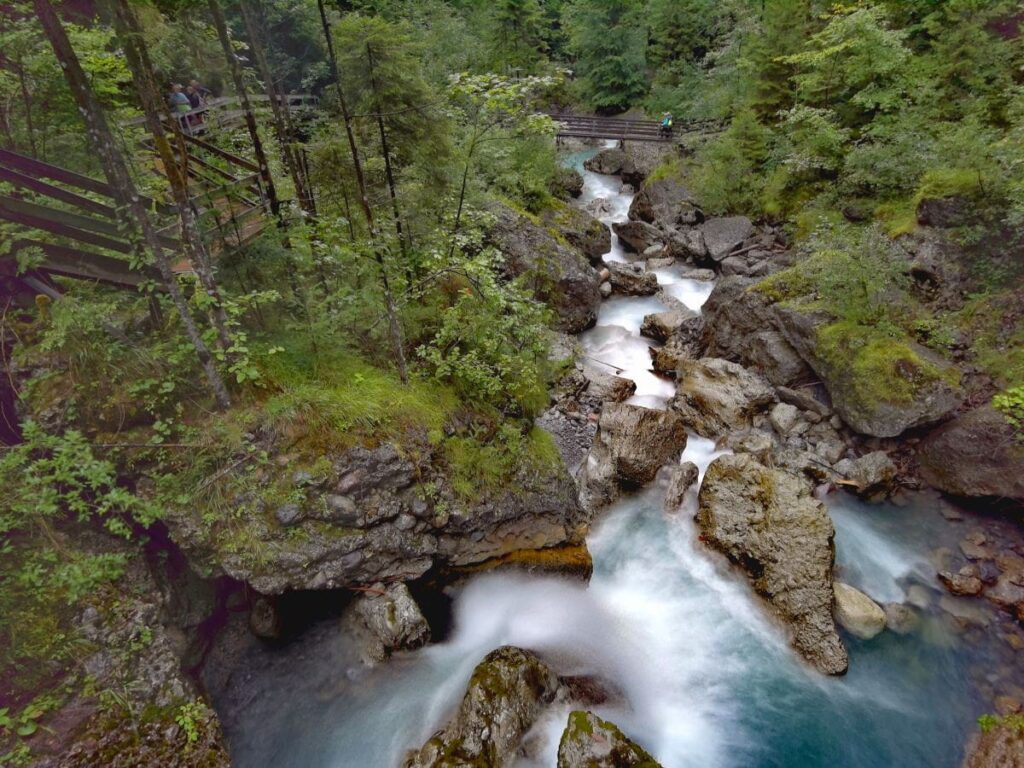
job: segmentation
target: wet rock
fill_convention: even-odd
[[[506,206],[495,204],[491,209],[495,216],[495,222],[486,237],[503,255],[501,268],[504,276],[509,279],[525,276],[527,285],[532,287],[536,299],[549,305],[557,315],[557,329],[571,333],[577,333],[593,325],[600,300],[599,279],[596,272],[580,252],[562,244],[552,232]]]
[[[652,367],[657,372],[667,376],[675,377],[680,364],[685,360],[694,360],[703,356],[702,336],[704,321],[700,315],[695,315],[684,320],[680,326],[667,341],[664,346],[651,348]]]
[[[542,215],[541,220],[548,229],[557,233],[568,243],[582,252],[591,263],[595,265],[611,250],[611,232],[605,224],[582,208],[563,204],[549,208]]]
[[[607,175],[617,175],[621,173],[626,160],[626,153],[621,149],[616,147],[603,149],[593,156],[584,161],[584,167],[592,172]]]
[[[886,615],[882,608],[862,592],[849,585],[838,581],[833,584],[835,595],[835,618],[842,627],[855,636],[866,640],[871,639],[883,631],[886,625]]]
[[[501,768],[514,763],[520,742],[554,698],[559,688],[558,678],[551,669],[532,653],[510,646],[504,646],[488,654],[476,668],[457,712],[444,728],[429,739],[420,750],[408,757],[404,764],[405,768],[453,768],[457,766],[479,766],[483,768]]]
[[[985,591],[985,597],[993,603],[1015,615],[1019,621],[1024,621],[1024,572],[1007,572],[1001,574],[994,586]]]
[[[679,230],[670,230],[667,234],[667,245],[670,253],[675,259],[690,260],[694,262],[703,262],[707,257],[708,251],[703,234],[699,228],[686,228]]]
[[[571,198],[579,198],[582,194],[585,182],[583,176],[575,168],[560,167],[558,171],[557,180],[558,188]]]
[[[882,606],[885,613],[886,629],[900,635],[907,635],[916,632],[920,626],[920,617],[911,607],[898,603],[889,603]]]
[[[636,392],[636,384],[632,380],[613,374],[595,365],[584,365],[583,372],[589,383],[585,393],[600,403],[609,402],[617,403],[625,401]]]
[[[652,272],[645,271],[641,265],[612,262],[607,265],[609,272],[609,281],[614,291],[625,295],[638,296],[647,296],[655,294],[658,290],[657,276]]]
[[[686,445],[687,435],[683,420],[676,414],[669,411],[659,411],[629,404],[613,404],[606,407],[601,415],[597,435],[583,470],[581,481],[581,502],[586,509],[594,510],[614,500],[623,488],[637,488],[651,481],[663,465],[677,462]]]
[[[689,319],[698,316],[692,310],[681,308],[645,315],[640,330],[640,334],[659,341],[665,342],[677,333]]]
[[[637,253],[642,254],[654,244],[664,243],[664,235],[652,225],[639,221],[628,221],[619,223],[613,223],[612,227],[625,249]]]
[[[695,205],[691,194],[679,180],[674,178],[665,178],[644,183],[632,201],[629,211],[629,218],[661,226],[671,226],[683,220],[687,225],[703,222],[703,215]]]
[[[429,626],[404,582],[388,585],[378,583],[370,587],[352,604],[351,611],[366,630],[370,641],[365,651],[372,662],[381,662],[396,650],[413,650],[426,644],[430,638]]]
[[[710,258],[719,263],[733,251],[741,246],[746,239],[754,234],[754,226],[748,218],[741,216],[710,218],[701,225],[701,230]]]
[[[567,725],[560,740],[557,759],[557,768],[660,768],[660,764],[638,745],[627,738],[615,724],[604,720],[587,711],[574,711],[569,714]]]
[[[1012,429],[1002,414],[988,405],[966,413],[937,428],[924,439],[918,449],[918,459],[922,478],[935,488],[951,495],[963,497],[991,497],[1024,500],[1024,446],[1015,437]]]
[[[282,631],[282,623],[277,607],[277,600],[272,596],[257,595],[251,603],[249,617],[249,628],[254,635],[260,638],[270,640],[278,639]]]
[[[974,626],[979,627],[987,627],[992,622],[992,617],[989,611],[976,601],[969,601],[945,595],[939,598],[939,608],[957,620],[962,627]]]
[[[613,287],[610,282],[606,281],[600,284],[599,289],[600,294],[602,299],[606,299],[611,296],[613,291]]]
[[[993,555],[992,550],[987,546],[987,538],[983,532],[979,530],[975,530],[968,533],[958,545],[963,555],[970,560],[984,560],[991,559]]]
[[[835,465],[836,471],[856,483],[858,492],[862,494],[869,495],[891,491],[897,476],[897,468],[885,452],[877,451],[865,455],[855,460],[844,460]]]
[[[969,572],[964,573],[963,569],[958,573],[953,573],[949,571],[940,571],[938,574],[938,579],[947,589],[952,594],[960,596],[975,596],[981,593],[983,586],[981,579]]]
[[[713,270],[697,268],[687,270],[682,273],[680,277],[687,279],[705,282],[713,282],[716,278],[716,274]]]
[[[720,359],[705,358],[698,360],[682,360],[677,369],[678,389],[671,406],[692,430],[705,437],[716,437],[729,431],[750,426],[752,417],[775,401],[774,391],[763,378],[735,363]]]
[[[1024,768],[1024,731],[1010,724],[998,724],[994,727],[976,734],[972,739],[968,748],[969,753],[963,764],[963,768]]]
[[[933,602],[931,594],[927,588],[919,584],[914,584],[909,587],[907,591],[907,601],[910,605],[923,610],[929,608]]]
[[[665,509],[669,511],[677,511],[682,504],[687,491],[697,483],[699,475],[699,468],[693,462],[688,462],[671,467],[664,503]]]
[[[751,456],[741,454],[717,458],[709,467],[700,491],[697,522],[705,542],[723,553],[746,573],[755,590],[790,627],[793,646],[817,669],[828,674],[844,674],[848,666],[847,653],[838,635],[832,614],[835,599],[832,584],[832,571],[834,563],[834,528],[825,507],[812,497],[809,484],[784,471],[768,469]]]

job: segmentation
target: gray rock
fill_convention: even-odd
[[[991,497],[1024,500],[1024,446],[1016,439],[1012,429],[1002,414],[987,405],[959,416],[930,433],[922,442],[918,450],[921,477],[932,486],[948,494],[961,497]]]
[[[717,276],[715,272],[709,269],[696,268],[694,269],[689,269],[682,273],[681,277],[688,279],[709,282],[714,281]]]
[[[872,639],[886,628],[886,615],[882,608],[862,592],[842,582],[834,582],[833,586],[835,595],[835,618],[842,627],[855,636],[865,640]]]
[[[476,668],[457,712],[444,728],[429,739],[420,750],[408,756],[404,768],[454,768],[458,766],[479,766],[483,768],[501,768],[512,765],[522,739],[553,700],[559,688],[558,678],[551,669],[533,654],[511,646],[504,646],[488,654]]]
[[[779,403],[773,407],[769,415],[769,420],[773,428],[780,435],[784,436],[793,430],[800,420],[800,414],[798,410],[795,406],[784,403]]]
[[[816,669],[828,674],[844,674],[848,666],[847,653],[838,635],[832,614],[834,599],[831,574],[834,562],[834,528],[825,507],[811,496],[809,484],[784,471],[768,469],[750,455],[719,456],[707,470],[699,495],[698,525],[706,543],[723,553],[746,573],[756,591],[791,628],[793,645]]]
[[[575,475],[588,454],[596,431],[596,424],[585,418],[571,418],[557,408],[551,408],[535,420],[536,425],[551,434],[570,474]]]
[[[600,403],[608,402],[617,403],[625,401],[636,392],[636,384],[632,380],[615,375],[595,365],[584,364],[583,373],[589,383],[585,393]]]
[[[715,358],[703,358],[699,360],[682,360],[677,370],[678,389],[671,406],[692,430],[705,437],[715,437],[735,429],[750,426],[752,417],[775,400],[774,391],[763,378],[735,363]]]
[[[963,764],[963,768],[1024,768],[1024,732],[1012,723],[1003,723],[987,730],[975,734],[968,746],[968,755]]]
[[[584,167],[592,172],[607,175],[617,175],[621,173],[626,160],[626,153],[621,149],[616,147],[603,149],[593,156],[584,161]]]
[[[586,509],[594,510],[616,499],[623,488],[638,488],[653,480],[662,465],[677,462],[686,445],[687,435],[683,420],[676,414],[669,411],[659,411],[629,404],[614,404],[606,407],[601,415],[595,441],[584,467],[581,482],[581,502]]]
[[[249,627],[251,632],[258,637],[271,640],[279,638],[282,630],[281,618],[277,608],[277,600],[272,596],[256,595],[251,604],[249,615]]]
[[[303,518],[303,513],[301,508],[295,504],[287,504],[279,507],[275,510],[274,515],[279,524],[283,526],[290,526],[295,524]]]
[[[593,264],[598,264],[604,255],[611,251],[611,232],[605,224],[580,207],[562,204],[545,210],[541,217],[542,223],[550,230],[559,234],[564,240],[577,249]]]
[[[569,714],[567,725],[560,740],[557,759],[557,768],[662,768],[642,747],[627,738],[615,724],[604,720],[587,711],[574,711]]]
[[[836,470],[855,483],[859,493],[870,495],[891,491],[897,476],[897,469],[895,465],[884,451],[876,451],[854,460],[845,460],[836,465]]]
[[[585,183],[583,176],[575,168],[561,167],[558,169],[557,183],[560,189],[571,198],[578,198],[581,196]]]
[[[643,320],[640,331],[641,335],[663,342],[667,341],[681,330],[686,322],[698,314],[684,307],[679,309],[675,309],[646,315]]]
[[[698,223],[703,220],[703,215],[695,205],[691,194],[680,181],[674,178],[665,178],[644,183],[632,201],[629,211],[629,218],[664,227],[675,225],[682,217],[690,223]]]
[[[657,243],[664,243],[664,235],[652,225],[639,221],[629,221],[613,224],[612,228],[627,251],[643,254],[648,248]]]
[[[685,228],[680,230],[670,230],[667,235],[669,251],[674,258],[684,260],[691,260],[695,262],[700,262],[707,258],[708,251],[703,234],[699,228]]]
[[[671,512],[677,511],[682,504],[687,491],[697,483],[699,475],[699,468],[693,462],[686,462],[680,465],[671,466],[664,503],[665,509]]]
[[[561,243],[553,233],[522,215],[502,205],[494,204],[491,209],[496,217],[495,223],[487,235],[487,240],[503,254],[502,271],[507,279],[525,277],[536,299],[549,305],[557,315],[557,329],[571,333],[577,333],[593,325],[596,320],[597,307],[600,301],[599,278],[582,253]]]
[[[920,626],[920,617],[911,607],[898,603],[888,603],[883,606],[886,618],[886,629],[900,635],[907,635],[916,632]]]
[[[366,630],[370,639],[367,650],[370,661],[381,662],[396,650],[413,650],[426,644],[430,638],[430,627],[404,582],[387,585],[379,583],[372,586],[354,602],[351,608],[354,615]]]
[[[745,240],[754,234],[754,228],[752,223],[748,218],[741,216],[710,218],[700,226],[709,255],[715,262],[720,262],[733,251],[742,245]]]
[[[640,296],[647,296],[655,294],[658,290],[657,276],[652,272],[645,271],[642,266],[635,264],[627,264],[612,262],[607,265],[609,273],[609,281],[614,291],[625,295]]]
[[[916,212],[918,223],[924,226],[930,226],[940,228],[952,228],[964,226],[972,222],[976,217],[976,212],[970,201],[963,197],[956,196],[939,198],[924,198],[919,201]]]
[[[703,346],[702,339],[704,320],[699,314],[686,318],[681,325],[666,342],[664,346],[651,349],[652,367],[656,372],[669,376],[675,377],[680,364],[684,361],[697,359],[703,356]]]
[[[600,294],[602,299],[606,299],[611,296],[613,291],[613,287],[610,282],[606,281],[600,284],[599,289]]]
[[[805,390],[797,390],[782,386],[777,386],[776,391],[780,401],[790,404],[804,411],[816,412],[823,417],[829,417],[832,413],[831,409],[825,404],[820,401]]]

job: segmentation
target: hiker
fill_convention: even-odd
[[[663,137],[671,137],[673,125],[673,115],[669,112],[665,112],[660,125],[660,132]]]
[[[168,99],[169,107],[173,113],[182,113],[190,111],[192,108],[189,97],[184,93],[180,84],[175,84],[171,86],[171,92]]]
[[[212,95],[212,91],[204,86],[196,79],[191,79],[188,86],[198,95],[201,105],[205,106]]]

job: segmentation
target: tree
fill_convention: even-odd
[[[88,138],[99,159],[118,205],[118,214],[123,227],[130,233],[141,232],[142,240],[152,257],[160,273],[166,289],[181,318],[186,333],[196,352],[219,406],[225,408],[230,406],[230,397],[209,351],[193,318],[173,272],[169,255],[165,251],[143,201],[136,189],[125,161],[111,132],[102,109],[91,90],[88,81],[59,19],[49,0],[34,0],[34,7],[45,34],[52,48],[86,124]]]
[[[607,111],[621,110],[635,103],[647,91],[646,72],[646,34],[641,21],[641,5],[639,0],[577,0],[565,8],[565,24],[569,33],[569,47],[575,57],[583,98],[596,109]]]
[[[543,37],[544,21],[540,6],[536,0],[496,0],[493,6],[493,27],[490,34],[491,42],[495,63],[503,68],[529,72],[534,70],[536,63],[542,59],[547,47]]]

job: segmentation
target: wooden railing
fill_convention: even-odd
[[[551,118],[559,125],[558,138],[569,138],[613,139],[617,140],[664,143],[672,141],[676,136],[693,131],[709,132],[717,129],[720,125],[719,121],[709,120],[676,122],[670,132],[663,131],[660,121],[561,114],[549,114]]]

